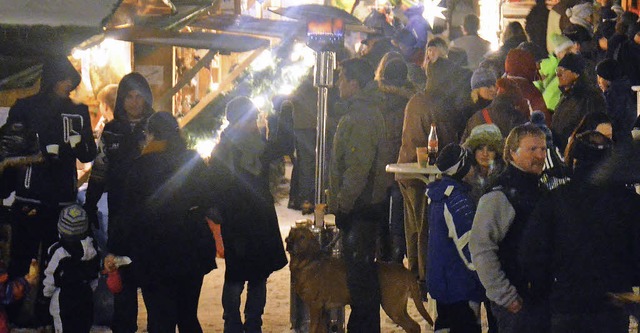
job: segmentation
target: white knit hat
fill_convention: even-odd
[[[592,17],[593,12],[593,8],[592,4],[587,2],[587,3],[578,4],[566,10],[566,15],[568,16],[571,23],[582,26],[591,32],[593,32],[593,25],[587,20]]]
[[[551,46],[552,46],[554,50],[554,54],[556,55],[566,50],[571,47],[576,43],[572,41],[572,40],[565,36],[560,34],[552,34],[551,39]]]

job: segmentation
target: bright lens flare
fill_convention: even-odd
[[[210,156],[212,151],[215,146],[215,141],[212,139],[202,139],[197,141],[194,148],[203,159],[208,159]]]
[[[260,71],[264,70],[269,67],[274,67],[275,65],[275,60],[270,50],[265,50],[252,62],[250,66],[252,70],[256,71]]]

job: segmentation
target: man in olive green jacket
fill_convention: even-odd
[[[330,211],[336,215],[336,224],[343,234],[343,251],[347,269],[347,283],[351,296],[351,314],[349,318],[348,332],[380,332],[380,291],[375,262],[376,238],[379,220],[384,217],[384,202],[386,191],[385,164],[387,160],[384,142],[385,138],[385,122],[380,110],[381,100],[374,78],[373,68],[363,59],[348,59],[342,63],[338,82],[341,101],[339,106],[345,112],[339,122],[334,139],[331,159],[328,202]]]

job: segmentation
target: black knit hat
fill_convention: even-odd
[[[452,177],[452,178],[461,179],[469,172],[471,165],[471,155],[468,150],[455,143],[451,143],[444,147],[444,148],[437,158],[436,165],[441,172]]]
[[[588,131],[575,136],[575,142],[572,149],[571,156],[582,164],[586,163],[591,164],[600,162],[611,153],[612,146],[612,142],[610,139],[599,132],[595,131]]]
[[[620,73],[618,63],[615,59],[605,59],[596,65],[596,71],[597,75],[608,81],[613,81],[619,78]]]
[[[530,122],[526,122],[529,124],[532,124],[536,126],[541,129],[544,133],[546,138],[547,147],[551,147],[553,144],[553,139],[551,130],[546,126],[546,119],[545,115],[542,111],[536,110],[530,114]]]
[[[586,66],[585,62],[582,56],[576,54],[570,53],[565,56],[559,63],[557,67],[561,67],[571,71],[579,75],[582,74]]]
[[[179,125],[177,121],[173,115],[169,112],[156,112],[150,116],[147,122],[147,126],[146,130],[151,134],[158,140],[165,140],[179,133]]]

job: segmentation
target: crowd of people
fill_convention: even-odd
[[[334,88],[329,92],[327,205],[341,233],[352,307],[347,328],[350,332],[380,332],[380,290],[375,261],[404,262],[420,284],[422,296],[437,300],[436,331],[480,332],[480,309],[484,303],[491,332],[627,332],[630,318],[624,308],[614,303],[612,295],[623,296],[639,284],[638,211],[640,203],[632,185],[640,180],[619,161],[633,161],[636,96],[629,87],[640,84],[640,24],[637,16],[603,0],[596,4],[562,0],[549,11],[540,0],[527,17],[525,27],[514,21],[504,29],[501,48],[494,52],[478,34],[480,19],[473,13],[457,19],[461,27],[457,33],[432,30],[421,15],[422,7],[406,8],[407,25],[396,26],[375,18],[386,13],[374,10],[368,22],[378,33],[369,35],[355,56],[342,51]],[[147,79],[136,71],[98,95],[104,121],[92,129],[87,106],[73,103],[68,95],[80,83],[80,76],[66,58],[53,58],[44,65],[40,92],[20,100],[10,109],[5,129],[23,127],[36,134],[44,161],[3,170],[0,197],[16,192],[11,211],[11,249],[6,284],[7,316],[0,312],[0,330],[8,324],[39,326],[54,325],[57,332],[88,332],[92,324],[92,294],[101,271],[109,274],[113,302],[112,332],[137,332],[138,288],[148,309],[148,332],[202,332],[196,313],[204,275],[215,268],[216,247],[208,220],[220,224],[225,246],[226,270],[222,296],[224,332],[261,332],[268,276],[287,264],[269,183],[270,161],[283,156],[283,140],[294,164],[289,208],[313,210],[316,93],[309,79],[278,104],[280,119],[268,124],[250,98],[239,95],[225,103],[227,125],[208,163],[189,148],[172,113],[152,110],[153,98]],[[384,171],[387,164],[417,162],[416,148],[427,146],[431,126],[437,129],[439,154],[435,163],[443,177],[428,184],[416,179],[395,178]],[[78,204],[76,161],[93,163],[83,204]],[[98,208],[107,191],[108,226]],[[37,294],[30,306],[21,300],[30,288]],[[247,287],[243,317],[239,297]]]

